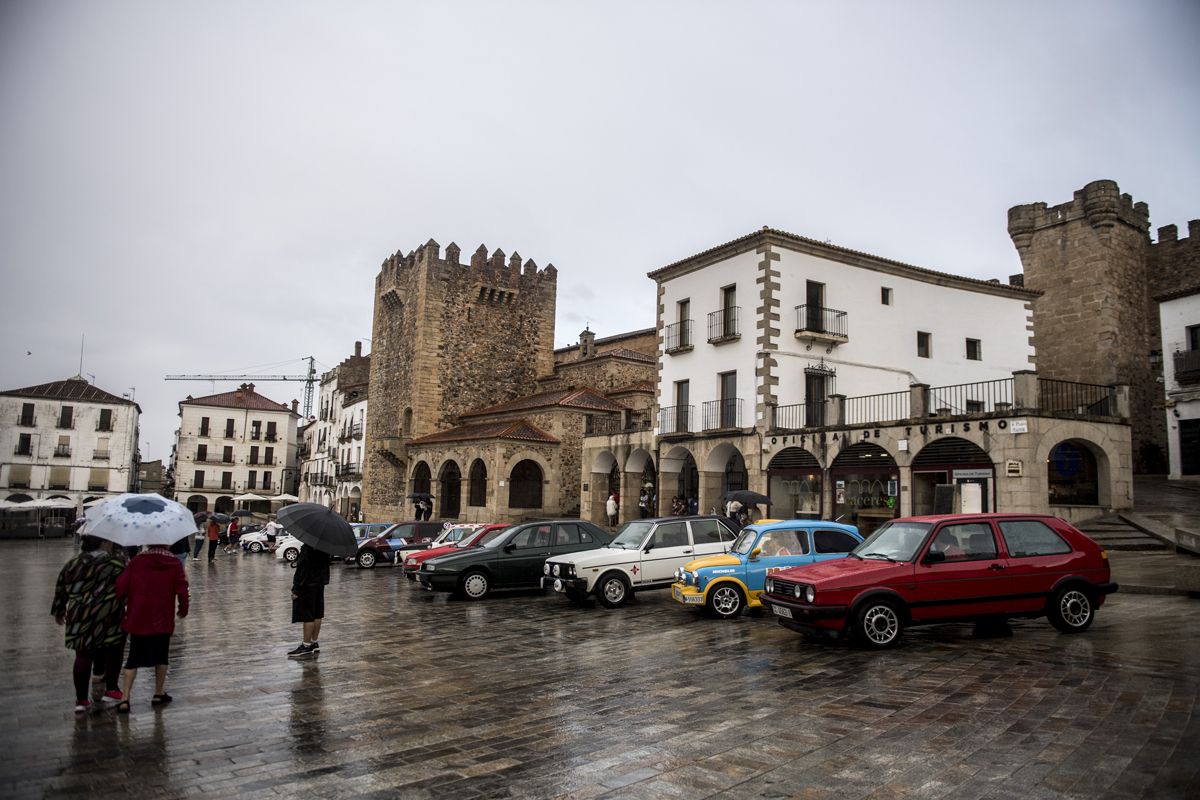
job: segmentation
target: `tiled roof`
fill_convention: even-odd
[[[95,386],[80,377],[71,378],[8,391],[0,392],[1,395],[60,400],[68,400],[129,405],[137,405],[132,400],[114,395]]]
[[[656,327],[636,330],[595,339],[594,344],[599,346],[627,339],[638,338],[656,333]],[[553,351],[557,354],[579,349],[580,344],[577,343],[557,348]]]
[[[196,398],[189,398],[179,402],[180,406],[186,405],[244,409],[253,410],[290,412],[291,408],[285,404],[278,403],[258,393],[251,387],[244,385],[237,390]]]
[[[624,406],[610,399],[593,389],[586,387],[578,388],[553,390],[519,398],[486,408],[460,415],[465,418],[551,407],[560,407],[609,412],[620,412],[626,410]]]
[[[656,356],[652,354],[648,354],[626,348],[617,348],[613,350],[597,354],[596,358],[607,356],[618,357],[650,363],[656,363]]]
[[[559,440],[523,419],[510,421],[465,425],[410,440],[409,445],[420,445],[491,439],[505,439],[548,444],[558,444]]]
[[[918,280],[941,282],[948,280],[1012,297],[1036,298],[1042,295],[1041,291],[987,280],[962,276],[921,267],[801,236],[764,225],[762,229],[703,251],[647,273],[648,277],[656,280],[679,267],[695,262],[698,267],[756,247],[763,240],[774,239],[779,244],[792,246],[804,252],[815,252],[839,261],[869,268],[873,266],[906,273]]]

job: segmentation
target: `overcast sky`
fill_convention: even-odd
[[[766,225],[929,268],[980,278],[1004,277],[1021,269],[1006,232],[1006,209],[1024,202],[1062,203],[1089,181],[1107,177],[1150,206],[1153,227],[1200,217],[1200,2],[1125,2],[515,2],[57,2],[0,0],[0,389],[66,378],[79,372],[80,336],[87,335],[82,373],[116,395],[137,387],[144,459],[168,456],[181,397],[211,393],[213,384],[164,382],[165,373],[303,372],[303,355],[332,367],[371,333],[374,277],[384,256],[434,239],[472,253],[480,243],[559,268],[556,343],[573,344],[586,323],[599,337],[654,325],[654,287],[646,272]],[[259,388],[280,403],[303,397],[302,383],[273,383]]]

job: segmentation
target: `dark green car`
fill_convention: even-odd
[[[602,547],[612,539],[613,534],[590,522],[576,519],[564,519],[516,524],[482,546],[461,552],[433,558],[423,563],[416,577],[422,587],[428,590],[458,592],[473,600],[481,599],[494,589],[539,587],[546,558]]]

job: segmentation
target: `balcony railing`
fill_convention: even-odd
[[[719,400],[711,401],[703,403],[703,424],[706,431],[741,427],[742,398],[727,398]]]
[[[783,431],[801,430],[805,428],[822,427],[825,423],[825,412],[826,404],[821,402],[788,405],[775,407],[773,414],[773,429]]]
[[[586,418],[584,435],[607,435],[640,430],[646,430],[651,427],[650,420],[644,418],[632,417],[626,422],[621,415],[606,415],[604,416],[590,416]]]
[[[1039,378],[1039,410],[1050,412],[1054,414],[1085,417],[1096,416],[1112,417],[1117,416],[1115,388],[1110,386],[1089,384]]]
[[[53,454],[56,457],[70,457],[71,453],[71,447],[68,445],[56,445]]]
[[[248,438],[252,441],[259,441],[263,439],[262,435],[260,431],[254,431],[252,430]]]
[[[21,427],[36,427],[36,417],[32,415],[19,415],[17,421],[17,425]]]
[[[198,436],[202,438],[208,438],[210,435],[210,429],[206,427],[201,427],[199,431]]]
[[[32,456],[32,449],[30,445],[25,445],[17,444],[14,449],[14,455],[25,456]]]
[[[1200,349],[1182,351],[1176,351],[1173,356],[1175,379],[1179,384],[1191,384],[1200,382]]]
[[[50,481],[47,486],[48,490],[62,490],[66,491],[70,489],[69,482],[55,481]]]
[[[695,414],[694,407],[689,405],[662,407],[659,412],[659,428],[662,434],[681,433],[689,433],[693,431],[692,424]]]
[[[99,449],[95,449],[93,455],[93,460],[109,460],[110,456],[110,451],[106,449],[103,450]]]
[[[264,440],[267,442],[276,442],[278,439],[278,435],[269,433],[264,436]]]
[[[59,419],[55,427],[62,430],[72,430],[75,428],[74,419],[68,420]]]
[[[664,351],[669,354],[686,351],[692,349],[691,320],[687,319],[668,325],[664,329]]]
[[[727,307],[707,314],[708,343],[719,343],[736,339],[740,337],[739,319],[740,313],[740,307]]]
[[[100,492],[109,490],[107,484],[90,484],[89,482],[88,486],[87,491],[92,492]]]
[[[938,416],[981,413],[1004,412],[1013,407],[1014,383],[1011,378],[933,388],[929,389],[929,409]]]
[[[845,399],[845,424],[858,424],[901,420],[909,418],[911,395],[909,391],[895,392],[849,398]]]
[[[112,432],[114,429],[114,424],[111,422],[108,423],[98,422],[95,430],[99,432]]]
[[[848,331],[847,312],[821,306],[807,305],[796,306],[796,323],[795,334],[797,338],[810,338],[835,343],[848,341]]]
[[[359,464],[355,463],[337,465],[335,474],[338,480],[343,481],[356,480],[361,478],[361,468]]]

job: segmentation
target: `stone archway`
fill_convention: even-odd
[[[823,470],[817,458],[810,452],[798,447],[787,447],[777,452],[767,465],[768,495],[772,501],[770,516],[777,518],[821,519],[823,507]]]
[[[829,471],[834,493],[832,507],[834,519],[856,525],[864,536],[883,522],[899,515],[899,469],[892,455],[882,447],[869,442],[860,442],[843,449],[833,461]]]
[[[1048,495],[1047,500],[1051,506],[1100,506],[1100,464],[1104,457],[1102,451],[1098,459],[1093,444],[1081,439],[1067,439],[1059,442],[1051,448],[1046,463]]]
[[[524,459],[517,463],[512,469],[509,476],[509,489],[508,508],[513,509],[541,509],[543,505],[543,489],[544,473],[540,465],[530,459]]]
[[[214,503],[214,510],[218,513],[230,513],[235,509],[235,505],[231,496],[219,496]]]
[[[185,504],[188,509],[194,513],[205,511],[208,509],[208,501],[206,497],[201,495],[193,495],[188,497]]]
[[[462,478],[460,469],[454,460],[448,460],[442,465],[439,475],[439,494],[440,506],[439,519],[457,519],[461,512],[461,488]]]
[[[988,453],[975,443],[963,438],[951,436],[929,442],[913,458],[910,466],[911,472],[910,488],[911,514],[917,515],[938,513],[935,503],[935,488],[940,485],[972,484],[979,485],[982,503],[981,512],[994,511],[996,486],[994,465]]]

